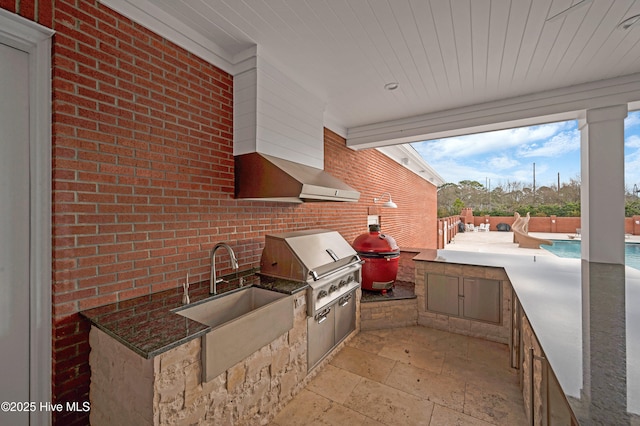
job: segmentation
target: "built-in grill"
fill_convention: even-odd
[[[266,235],[265,246],[262,254],[260,270],[261,274],[277,278],[307,283],[308,345],[308,369],[313,368],[326,354],[355,328],[355,290],[360,286],[362,262],[357,253],[345,239],[336,231],[316,229],[285,233]]]

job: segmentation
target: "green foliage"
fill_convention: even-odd
[[[453,204],[452,209],[452,213],[456,215],[459,215],[465,206],[464,202],[458,198],[457,197]]]
[[[472,207],[475,216],[487,215],[501,217],[512,216],[516,211],[522,215],[529,212],[532,217],[546,217],[554,215],[558,217],[577,217],[581,216],[580,193],[580,181],[578,177],[562,184],[559,190],[554,186],[544,186],[537,188],[535,192],[530,188],[519,182],[508,182],[497,186],[490,190],[477,181],[465,180],[461,181],[457,184],[447,183],[438,188],[438,217],[446,217],[460,214],[463,207]],[[640,215],[640,199],[632,193],[628,192],[625,208],[625,217]]]
[[[637,199],[629,201],[628,200],[625,206],[625,216],[627,217],[631,217],[635,215],[640,215],[640,199],[635,198]]]

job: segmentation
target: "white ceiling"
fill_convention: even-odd
[[[233,65],[243,56],[243,52],[255,45],[285,72],[326,102],[326,116],[346,129],[530,94],[640,72],[640,24],[626,31],[615,28],[621,21],[640,12],[640,0],[594,0],[551,22],[546,19],[568,8],[579,0],[208,0],[105,0],[106,4],[123,3],[133,4],[183,36],[195,40]],[[399,88],[393,92],[382,89],[387,82],[399,82]]]

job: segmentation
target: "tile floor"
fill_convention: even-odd
[[[403,328],[362,332],[349,342],[319,374],[278,415],[270,425],[277,426],[306,425],[527,425],[517,372],[509,367],[508,346],[419,326]]]

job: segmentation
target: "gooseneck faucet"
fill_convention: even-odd
[[[232,248],[228,244],[224,243],[219,243],[214,246],[212,251],[211,258],[211,265],[210,288],[210,293],[215,295],[218,292],[216,287],[217,283],[222,281],[222,278],[218,279],[216,275],[216,268],[215,259],[216,251],[220,248],[225,248],[229,254],[232,269],[238,270],[239,266],[238,261],[234,252]]]

